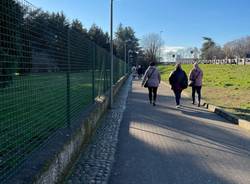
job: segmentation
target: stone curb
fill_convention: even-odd
[[[211,104],[203,100],[201,100],[201,105],[208,109],[210,112],[214,112],[215,113],[232,123],[235,124],[244,129],[250,131],[250,122],[246,120],[240,118],[232,114],[217,106]],[[183,93],[185,97],[191,98],[191,95],[188,93],[184,91]],[[169,87],[171,86],[165,82],[161,82],[165,85]]]
[[[202,101],[202,105],[208,109],[210,111],[215,113],[232,123],[237,125],[242,128],[247,130],[250,131],[250,122],[246,120],[239,118],[236,116],[228,112],[221,108],[214,105],[208,103],[203,100]]]
[[[81,153],[79,157],[70,171],[68,175],[65,179],[65,184],[95,183],[98,184],[98,183],[107,184],[115,161],[115,157],[118,141],[119,131],[121,122],[123,117],[123,113],[126,107],[126,103],[128,95],[130,89],[131,77],[129,77],[120,90],[116,96],[114,101],[113,108],[108,110],[98,124],[99,124],[91,140],[86,148]]]

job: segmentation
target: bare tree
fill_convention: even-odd
[[[160,50],[164,43],[160,35],[155,33],[151,33],[143,37],[142,42],[142,46],[145,52],[146,57],[148,61],[153,62],[158,62],[160,57]]]
[[[207,59],[215,59],[213,58],[219,59],[223,59],[225,58],[225,54],[223,50],[222,50],[220,46],[216,46],[209,48],[207,51]]]
[[[245,55],[250,53],[250,36],[242,38],[226,43],[223,49],[225,52],[227,57],[229,58],[233,58],[237,56],[238,57],[245,57],[247,56]]]

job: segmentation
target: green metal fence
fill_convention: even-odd
[[[23,162],[33,151],[42,145],[57,131],[61,128],[69,126],[79,118],[80,113],[84,111],[87,106],[91,105],[96,97],[105,93],[110,89],[110,56],[107,51],[99,47],[84,36],[81,31],[74,29],[69,25],[63,25],[60,16],[48,17],[41,10],[37,9],[25,1],[5,0],[1,0],[0,3],[0,183],[5,181],[10,175],[14,173]],[[114,61],[114,83],[125,74],[125,62],[115,58]]]

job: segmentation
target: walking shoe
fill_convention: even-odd
[[[199,102],[198,107],[200,107],[200,103]]]
[[[152,104],[152,101],[150,101],[150,104]]]
[[[176,105],[176,108],[180,108],[180,105]]]
[[[155,102],[153,102],[153,106],[156,106]]]

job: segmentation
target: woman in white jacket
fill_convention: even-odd
[[[147,81],[147,86],[149,94],[149,100],[151,105],[153,101],[153,106],[157,105],[156,104],[157,92],[158,87],[160,83],[161,79],[160,73],[156,67],[154,62],[151,62],[150,65],[146,71],[143,78],[142,83],[142,87]]]

